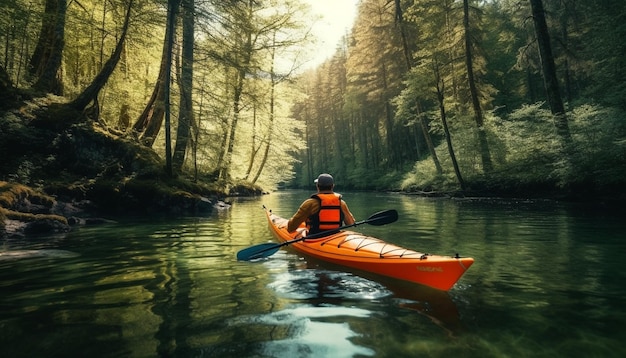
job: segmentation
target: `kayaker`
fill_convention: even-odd
[[[323,173],[314,181],[317,189],[317,193],[313,195],[302,203],[296,213],[288,220],[288,232],[294,232],[302,222],[306,222],[308,234],[313,234],[324,231],[336,229],[344,225],[351,225],[355,223],[355,219],[353,215],[350,211],[346,203],[342,198],[341,194],[334,192],[334,178],[329,174]]]

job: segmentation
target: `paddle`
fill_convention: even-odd
[[[339,231],[351,227],[357,226],[365,223],[376,226],[384,225],[395,222],[398,218],[397,210],[389,210],[381,211],[371,215],[368,219],[363,220],[350,225],[346,225],[338,228],[321,232],[307,236],[277,244],[273,243],[266,243],[253,246],[242,250],[237,253],[237,259],[241,261],[247,261],[260,258],[264,258],[272,255],[278,251],[280,247],[309,239],[314,239],[338,232]]]

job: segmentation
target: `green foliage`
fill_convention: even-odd
[[[297,55],[308,41],[306,12],[296,0],[247,2],[212,1],[196,3],[196,39],[194,59],[193,104],[196,123],[192,126],[195,160],[187,160],[187,168],[199,168],[198,177],[213,181],[225,168],[230,175],[219,184],[243,183],[262,173],[255,183],[268,189],[285,182],[310,187],[311,177],[328,170],[351,189],[455,190],[457,184],[440,117],[445,110],[460,171],[471,189],[522,193],[551,190],[609,190],[623,182],[624,175],[625,45],[626,26],[620,17],[626,9],[625,2],[544,2],[562,94],[569,106],[568,119],[573,142],[566,144],[555,134],[554,119],[541,102],[545,97],[528,2],[504,1],[470,1],[470,26],[473,63],[485,125],[476,129],[464,61],[463,10],[458,1],[423,0],[399,1],[404,16],[402,23],[388,0],[362,0],[353,30],[337,50],[336,55],[317,68],[301,75],[297,84],[290,81],[301,62]],[[26,115],[9,112],[0,121],[0,153],[12,153],[0,162],[0,178],[38,185],[38,178],[54,174],[116,180],[162,178],[162,164],[155,152],[136,150],[132,136],[117,142],[110,134],[138,117],[150,97],[159,73],[165,21],[164,2],[142,1],[134,3],[132,21],[122,59],[99,96],[99,123],[109,125],[108,131],[79,124],[84,114],[45,104],[47,116],[28,110],[34,100],[25,103]],[[68,3],[63,72],[66,100],[76,96],[93,80],[117,42],[124,14],[124,2],[85,1]],[[23,91],[34,79],[28,78],[26,68],[41,25],[44,4],[18,0],[0,4],[2,83],[13,83],[18,89],[11,96],[11,108],[28,96]],[[425,118],[444,174],[438,174],[425,142],[421,119]],[[494,172],[484,173],[480,144],[482,130],[486,136]],[[172,86],[172,108],[178,108],[177,86]],[[162,154],[164,138],[156,137],[155,149]]]
[[[412,170],[404,175],[400,185],[401,190],[410,192],[417,191],[425,191],[440,190],[449,186],[448,184],[455,181],[454,179],[452,171],[446,171],[443,175],[438,175],[435,166],[431,160],[422,160],[417,162]]]
[[[595,105],[582,105],[572,110],[572,119],[570,123],[574,141],[573,148],[574,155],[571,176],[569,182],[584,185],[590,184],[596,187],[612,187],[621,185],[626,175],[626,120],[625,122],[626,112],[615,108],[606,108]]]
[[[556,132],[553,115],[540,103],[532,105],[525,105],[504,118],[493,117],[488,124],[490,141],[497,140],[493,154],[499,157],[495,162],[495,171],[486,175],[472,169],[476,167],[476,142],[467,131],[456,127],[453,131],[460,166],[470,187],[477,190],[501,194],[533,196],[560,191],[566,189],[573,195],[582,190],[586,193],[600,193],[616,189],[623,184],[623,179],[626,175],[626,125],[623,120],[626,114],[621,110],[594,105],[579,106],[567,113],[573,140],[566,149]],[[401,186],[403,190],[452,190],[454,182],[449,161],[443,156],[444,176],[438,176],[431,161],[427,159],[418,162],[412,171],[405,176]],[[445,150],[441,145],[436,149],[440,152]]]

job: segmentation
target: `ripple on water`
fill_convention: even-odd
[[[306,300],[324,298],[340,298],[343,300],[367,300],[378,299],[392,295],[391,291],[381,284],[349,273],[324,270],[301,269],[297,270],[279,273],[275,277],[273,282],[267,285],[272,289],[280,296],[284,298]]]
[[[30,250],[8,250],[0,252],[0,261],[9,260],[17,260],[31,258],[71,258],[79,256],[79,254],[71,251],[56,249],[34,249]]]

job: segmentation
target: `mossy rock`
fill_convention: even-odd
[[[24,185],[5,182],[0,182],[0,237],[4,237],[8,235],[19,235],[26,234],[30,235],[66,232],[70,229],[66,218],[62,216],[51,213],[56,201],[51,197]],[[20,232],[15,232],[7,233],[7,219],[21,224],[11,226],[18,228]]]
[[[29,206],[35,206],[47,208],[48,212],[56,202],[54,198],[24,185],[13,183],[4,182],[0,181],[0,206],[10,210],[28,209]]]

